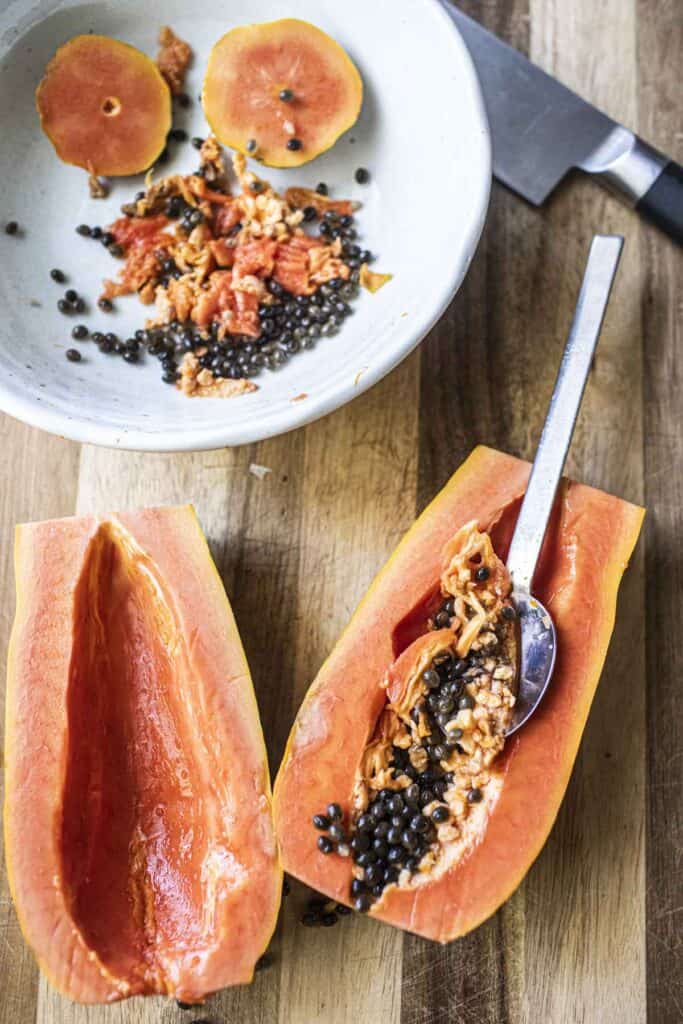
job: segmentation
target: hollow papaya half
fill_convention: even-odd
[[[314,888],[369,915],[435,941],[448,942],[478,926],[512,894],[539,853],[558,814],[603,664],[614,623],[618,586],[641,529],[643,509],[571,480],[561,484],[535,580],[535,591],[553,616],[559,638],[554,678],[538,711],[518,733],[506,738],[516,686],[517,628],[505,558],[530,469],[528,463],[480,446],[470,456],[415,523],[371,587],[307,694],[292,729],[274,789],[275,822],[284,869]]]
[[[36,92],[36,103],[42,126],[61,160],[85,169],[94,175],[121,176],[136,174],[148,168],[163,150],[171,124],[171,98],[169,89],[156,64],[147,55],[127,44],[101,35],[79,35],[60,47],[48,65]]]
[[[341,46],[316,26],[298,19],[288,18],[271,22],[241,26],[230,31],[215,44],[209,58],[202,95],[204,113],[216,137],[224,144],[274,167],[297,167],[313,159],[328,149],[356,122],[362,106],[363,88],[359,71]]]
[[[107,1002],[139,994],[166,994],[191,1003],[224,986],[248,982],[275,926],[281,891],[281,874],[274,837],[266,756],[251,679],[233,615],[193,509],[171,506],[100,518],[89,516],[19,526],[16,538],[17,607],[9,651],[7,691],[5,841],[10,884],[21,927],[42,968],[60,991],[80,1003]]]

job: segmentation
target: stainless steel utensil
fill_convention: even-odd
[[[683,244],[683,168],[560,83],[466,15],[448,0],[441,1],[462,34],[476,67],[483,92],[492,133],[494,174],[499,180],[534,204],[540,206],[573,167],[590,174],[679,242]]]
[[[512,598],[518,614],[520,652],[517,698],[507,735],[511,735],[529,719],[543,697],[553,672],[556,654],[556,634],[551,615],[532,593],[533,578],[569,447],[623,245],[623,237],[597,235],[592,242],[573,321],[563,356],[523,502],[512,540],[507,562],[513,585]]]

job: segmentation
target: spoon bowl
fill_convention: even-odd
[[[513,591],[512,598],[518,616],[518,632],[519,670],[516,701],[513,710],[511,722],[506,732],[508,737],[516,732],[528,719],[536,708],[543,696],[552,676],[555,664],[557,643],[555,627],[551,616],[543,604],[526,591]]]

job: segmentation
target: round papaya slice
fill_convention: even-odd
[[[107,37],[95,35],[79,35],[60,47],[50,62],[36,92],[36,102],[42,126],[62,161],[81,167],[96,175],[121,176],[138,173],[149,167],[163,149],[171,123],[171,99],[168,87],[153,61],[134,47]]]
[[[224,35],[211,51],[203,88],[203,106],[206,117],[214,133],[221,142],[243,153],[257,157],[265,164],[276,167],[296,167],[308,162],[331,147],[357,120],[362,105],[363,87],[359,72],[342,47],[320,29],[302,20],[283,19],[272,22],[238,27]]]

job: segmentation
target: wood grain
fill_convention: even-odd
[[[643,261],[642,310],[644,369],[644,465],[645,499],[650,511],[646,525],[646,555],[648,570],[645,589],[647,772],[648,811],[646,841],[647,975],[648,1020],[658,1023],[683,1019],[683,772],[681,768],[681,720],[680,703],[683,656],[679,627],[683,619],[683,557],[681,553],[681,510],[683,506],[683,478],[681,471],[683,428],[681,353],[683,348],[682,252],[672,244],[664,245],[656,233],[643,225],[640,238]],[[640,74],[640,128],[654,143],[665,147],[675,137],[674,157],[683,162],[680,75],[660,75],[657,70],[678,65],[683,48],[683,20],[677,0],[657,4],[657,19],[650,17],[651,4],[640,0],[638,46]]]
[[[219,993],[199,1012],[183,1012],[168,1000],[136,1000],[114,1007],[75,1007],[42,981],[20,934],[3,873],[0,891],[0,1024],[181,1023],[204,1017],[219,1024],[452,1024],[670,1024],[683,1018],[680,723],[683,490],[679,465],[683,442],[680,396],[681,252],[589,181],[569,180],[540,211],[495,185],[485,233],[464,287],[420,351],[372,391],[337,413],[294,434],[237,450],[176,456],[131,454],[77,446],[2,418],[0,425],[0,526],[2,546],[0,649],[5,650],[13,611],[11,536],[15,522],[72,513],[191,501],[195,504],[235,611],[252,669],[273,772],[303,693],[374,575],[410,523],[476,443],[483,442],[529,457],[539,433],[593,232],[623,232],[625,251],[570,460],[572,475],[649,506],[646,535],[622,588],[615,636],[568,791],[554,831],[523,885],[498,914],[471,935],[443,949],[366,919],[345,918],[335,929],[305,929],[298,923],[308,893],[295,883],[283,909],[271,949],[274,962],[248,987]],[[679,73],[683,28],[676,0],[574,0],[470,0],[462,6],[561,79],[681,159]],[[271,469],[262,480],[249,473],[253,462]]]

